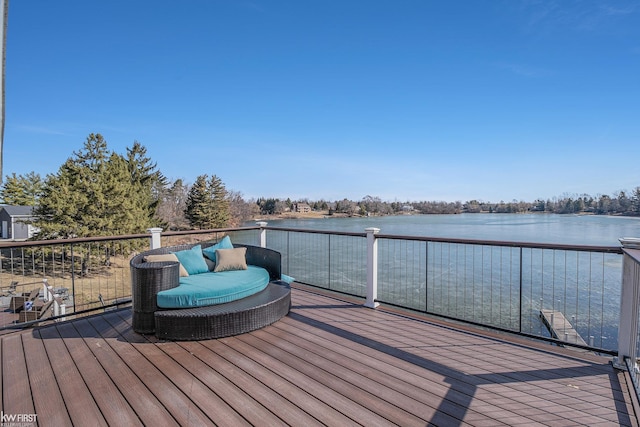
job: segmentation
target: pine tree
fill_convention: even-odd
[[[633,192],[631,205],[632,211],[635,215],[640,215],[640,187],[636,187]]]
[[[136,232],[136,230],[144,230],[152,226],[157,226],[160,222],[158,213],[158,209],[162,194],[167,185],[167,181],[160,171],[156,170],[157,165],[148,158],[146,148],[136,141],[135,141],[132,147],[127,149],[127,167],[131,185],[129,197],[132,203],[132,208],[137,223],[133,224],[132,232]]]
[[[211,198],[211,209],[210,220],[211,218],[210,228],[223,228],[229,225],[228,224],[230,219],[230,211],[229,202],[226,189],[220,178],[215,175],[213,175],[208,185],[209,194]]]
[[[35,220],[33,224],[41,230],[37,237],[41,239],[97,236],[140,233],[154,224],[155,205],[152,200],[150,182],[160,177],[154,170],[155,166],[145,156],[146,150],[142,146],[134,144],[127,159],[122,156],[107,149],[107,143],[100,134],[90,134],[81,150],[77,152],[62,165],[56,175],[47,175],[42,192],[34,211]]]
[[[34,206],[41,193],[43,186],[43,181],[40,175],[34,172],[31,172],[26,175],[16,175],[14,172],[11,176],[7,176],[4,182],[0,188],[0,198],[4,204],[26,206]]]
[[[207,228],[208,223],[207,219],[209,209],[207,187],[207,175],[201,175],[197,177],[196,181],[189,190],[187,197],[185,212],[185,216],[190,225],[194,228],[204,229]]]
[[[186,218],[192,227],[201,229],[222,228],[227,226],[230,218],[230,214],[229,201],[227,196],[227,192],[221,179],[214,175],[209,181],[207,175],[200,175],[189,191],[187,198],[185,213]]]

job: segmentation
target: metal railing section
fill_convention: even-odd
[[[366,297],[366,242],[364,233],[343,233],[268,227],[267,247],[281,253],[283,273],[289,275],[299,282],[355,296]]]
[[[618,342],[621,290],[622,248],[614,246],[583,246],[451,239],[377,234],[372,234],[377,243],[377,301],[383,303],[477,325],[543,339],[562,345],[572,346],[615,355]],[[367,242],[365,233],[341,233],[290,228],[266,227],[268,231],[267,246],[283,254],[283,272],[306,284],[367,298]]]
[[[378,299],[383,302],[449,318],[524,334],[557,339],[564,342],[609,350],[617,348],[617,318],[619,314],[621,254],[578,249],[528,247],[524,242],[518,246],[502,246],[498,243],[464,243],[380,236]],[[549,316],[565,319],[560,327],[544,323],[542,316],[543,311]]]
[[[129,263],[131,257],[150,248],[150,234],[40,241],[8,242],[0,243],[0,329],[27,326],[36,323],[38,319],[22,322],[19,312],[23,310],[23,305],[16,302],[37,291],[32,301],[37,309],[52,301],[49,310],[41,319],[62,319],[131,303],[131,289]],[[196,230],[162,233],[163,245],[174,245],[199,241],[218,240],[228,233],[235,243],[256,244],[259,227],[242,228],[211,230]],[[29,319],[38,315],[31,313]]]
[[[282,272],[299,282],[366,299],[365,305],[375,307],[379,302],[446,318],[541,339],[555,343],[610,354],[617,354],[621,335],[630,342],[638,356],[640,293],[636,307],[631,309],[634,339],[628,339],[619,324],[628,324],[628,320],[622,319],[622,248],[487,241],[388,235],[380,234],[378,229],[367,229],[365,233],[337,232],[268,226],[262,222],[253,227],[163,232],[157,228],[150,234],[36,242],[10,242],[0,244],[0,280],[3,292],[0,303],[8,307],[12,296],[29,292],[27,283],[46,280],[50,289],[40,292],[40,298],[57,300],[57,315],[66,317],[129,303],[131,299],[129,261],[132,256],[155,245],[167,246],[200,241],[218,240],[228,234],[235,243],[264,245],[282,254]],[[15,327],[15,320],[5,311],[0,319],[0,327]]]

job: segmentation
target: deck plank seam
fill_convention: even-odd
[[[261,351],[257,351],[253,353],[247,351],[254,347],[242,341],[236,336],[225,340],[226,345],[230,345],[229,341],[233,342],[235,350],[241,353],[247,353],[251,359],[263,366],[274,374],[282,376],[289,381],[295,383],[292,378],[297,377],[303,378],[306,382],[314,385],[313,389],[316,396],[321,393],[332,395],[332,399],[328,399],[329,401],[320,400],[337,411],[356,422],[360,423],[359,419],[383,419],[380,415],[359,404],[355,407],[351,407],[350,410],[359,409],[359,415],[344,409],[348,402],[357,403],[344,398],[344,395],[327,386],[321,382],[317,381],[303,372],[299,372],[296,367],[293,367],[277,359],[274,359]],[[341,409],[337,406],[344,407]]]
[[[54,372],[56,381],[62,393],[65,394],[66,386],[72,387],[71,383],[65,383],[65,378],[61,377],[63,372],[75,378],[79,378],[83,394],[91,401],[90,409],[86,403],[82,409],[85,414],[91,410],[92,416],[96,416],[95,423],[99,425],[107,425],[107,421],[104,417],[100,408],[89,388],[84,377],[81,374],[75,361],[72,357],[68,348],[58,330],[56,325],[51,325],[46,328],[38,328],[39,335],[43,342],[45,350]],[[73,419],[73,413],[78,408],[73,408],[71,402],[65,402],[65,407],[71,419]],[[54,366],[62,364],[61,366]]]
[[[270,413],[273,417],[278,418],[274,413],[253,398],[233,382],[221,375],[214,368],[207,372],[198,374],[195,368],[185,366],[187,361],[183,359],[179,361],[179,356],[177,352],[173,353],[175,349],[189,359],[189,365],[194,361],[205,366],[210,366],[192,353],[188,351],[177,342],[171,342],[169,346],[162,346],[161,350],[170,358],[190,373],[195,376],[214,394],[222,401],[239,414],[250,424],[254,424],[257,422],[248,418],[244,412],[249,408],[237,408],[238,393],[248,399],[242,406],[248,406],[248,400],[252,401],[266,412]],[[207,375],[212,376],[214,372],[218,380],[223,382],[226,387],[233,388],[237,396],[227,396],[227,393],[219,393],[222,387],[218,387],[210,383],[211,379],[205,378],[202,376]],[[260,421],[270,424],[269,419],[263,419]]]
[[[78,329],[77,323],[85,321],[79,318],[79,321],[61,325],[71,336],[65,336],[61,334],[63,340],[67,346],[71,344],[75,346],[74,351],[68,347],[69,352],[83,378],[89,378],[92,376],[98,376],[100,380],[86,382],[89,389],[105,418],[110,423],[132,422],[135,420],[130,416],[135,414],[135,418],[139,421],[139,417],[132,409],[122,392],[101,363],[95,356],[90,346]],[[78,359],[84,355],[88,356],[92,354],[93,358],[82,358],[85,363],[89,363],[91,366],[82,367]],[[113,411],[109,409],[117,402],[119,408],[123,409],[123,411]],[[126,420],[119,417],[125,418],[126,415]]]
[[[191,401],[189,397],[182,392],[171,380],[159,369],[142,353],[135,347],[134,343],[123,334],[121,332],[111,319],[112,314],[104,317],[108,324],[110,324],[114,331],[122,342],[126,343],[130,350],[143,359],[147,364],[155,369],[154,373],[155,373],[163,378],[177,390],[179,391],[179,394],[187,400]],[[155,397],[161,402],[164,400],[159,398],[157,394],[149,385],[146,380],[137,373],[135,373],[136,376]],[[123,318],[117,311],[112,315],[118,317],[122,322],[126,324],[130,331],[131,326],[131,322],[126,323],[127,317]],[[179,423],[179,421],[175,414],[172,413],[172,411],[168,411],[176,422]],[[119,354],[123,354],[122,350]]]
[[[402,387],[394,387],[398,379],[381,371],[363,368],[358,368],[361,366],[362,360],[353,359],[342,354],[340,358],[331,357],[331,352],[335,351],[336,345],[331,347],[317,346],[311,348],[305,344],[303,351],[309,352],[317,356],[319,361],[325,359],[335,365],[347,370],[352,371],[363,378],[379,386],[379,390],[386,388],[405,397],[430,408],[435,411],[437,407],[430,404],[426,396],[431,396],[436,399],[436,395],[432,393],[425,387],[419,387],[414,384],[403,384]],[[280,340],[286,340],[292,345],[296,344],[292,341],[289,341],[280,334],[276,335],[268,330],[262,330],[259,335],[270,335],[272,338],[264,340],[272,345],[283,347],[277,342]],[[317,363],[312,363],[320,369],[333,373],[335,370]],[[402,408],[402,406],[387,400],[391,404]],[[291,354],[302,357],[299,351]],[[410,387],[415,390],[411,393],[409,391]],[[455,414],[448,414],[455,418]],[[337,376],[341,379],[347,377]],[[370,390],[362,389],[370,393]]]
[[[401,394],[379,382],[366,377],[342,365],[335,363],[324,358],[312,359],[307,360],[293,348],[289,350],[278,343],[267,340],[262,337],[265,333],[252,334],[252,337],[237,337],[248,344],[279,360],[287,359],[290,366],[296,366],[300,364],[304,366],[305,373],[320,382],[335,384],[332,388],[346,397],[351,396],[350,388],[354,388],[359,400],[363,400],[362,405],[366,407],[372,407],[375,401],[385,402],[388,408],[387,412],[391,414],[398,411],[404,411],[407,422],[417,413],[409,411],[400,403],[392,401],[390,396],[382,397],[387,389],[396,393]],[[370,388],[368,381],[373,381],[377,386],[377,393]],[[409,400],[417,402],[412,397],[402,394],[406,398],[404,405],[408,405]],[[423,418],[421,422],[429,421]],[[315,369],[310,367],[315,365]],[[364,402],[365,398],[369,402]],[[376,405],[379,409],[381,406]]]
[[[303,423],[306,425],[310,424],[310,420],[303,421],[299,418],[294,419],[291,423],[286,420],[286,416],[278,414],[270,410],[272,396],[280,403],[281,407],[286,404],[290,404],[283,396],[270,388],[267,384],[243,369],[240,368],[223,358],[200,342],[187,341],[178,343],[187,351],[191,353],[212,369],[215,369],[218,373],[229,381],[234,383],[238,387],[259,403],[266,409],[272,412],[285,423],[291,424],[293,422]],[[244,383],[247,381],[260,384],[261,389],[258,397],[244,389],[238,382]],[[298,409],[297,416],[302,418],[303,414],[312,419],[316,423],[321,422],[309,414],[301,408],[295,405],[289,405],[294,406]],[[241,372],[246,381],[240,380],[238,371],[242,371]],[[231,373],[227,373],[228,366],[235,371]],[[269,400],[269,402],[264,402],[261,400]],[[252,383],[250,387],[256,387]]]
[[[37,330],[33,330],[33,335],[21,334],[25,357],[27,361],[28,371],[34,372],[34,376],[28,373],[32,392],[35,414],[41,414],[48,413],[48,411],[39,411],[37,399],[38,392],[34,391],[45,387],[47,376],[51,381],[49,392],[44,400],[44,406],[51,405],[64,408],[64,414],[56,414],[58,418],[56,422],[60,425],[71,425],[71,420],[70,415],[60,387],[56,373],[51,365],[49,356]],[[34,365],[34,368],[29,368],[30,363]],[[29,362],[30,358],[33,361]],[[59,418],[65,418],[64,420]]]
[[[315,395],[310,393],[295,382],[290,380],[259,361],[257,361],[227,343],[227,339],[219,340],[222,348],[214,347],[212,341],[207,341],[200,343],[228,362],[236,366],[262,383],[268,386],[267,382],[257,378],[258,374],[255,369],[247,369],[240,364],[243,359],[252,365],[258,366],[271,375],[275,375],[278,380],[287,385],[298,392],[308,396],[319,404],[334,411],[357,425],[361,424],[332,407],[321,400]],[[301,410],[306,411],[309,415],[322,422],[319,416],[313,414],[299,404],[296,404]],[[275,391],[283,397],[288,398],[284,393],[282,383],[279,387],[275,387]]]
[[[152,398],[152,402],[144,402],[147,404],[152,404],[157,407],[160,403],[160,402],[148,386],[129,365],[120,352],[113,345],[105,334],[104,330],[96,326],[96,324],[98,317],[93,316],[86,319],[87,324],[91,327],[97,336],[104,342],[111,353],[108,357],[117,358],[119,361],[118,365],[125,371],[118,372],[118,375],[130,376],[131,378],[135,378],[139,384],[143,387]],[[131,405],[133,410],[138,416],[142,423],[147,424],[146,420],[143,417],[144,410]],[[110,330],[114,330],[112,325],[106,320],[106,317],[100,317],[100,322],[106,325],[108,325]],[[170,412],[165,409],[162,413],[164,413],[175,421],[178,426],[178,422]],[[162,422],[167,422],[169,421],[163,418]],[[112,367],[104,370],[110,370],[115,369]],[[98,357],[94,350],[94,356]]]
[[[169,375],[162,370],[158,368],[156,363],[135,344],[148,344],[153,346],[158,351],[164,354],[157,344],[162,344],[163,342],[155,338],[155,336],[142,335],[133,332],[132,327],[131,316],[123,316],[124,311],[117,311],[115,312],[124,324],[125,322],[128,326],[127,332],[128,336],[123,335],[118,329],[118,332],[124,341],[131,345],[132,348],[144,359],[152,366],[154,366],[161,375],[188,401],[191,403],[190,407],[196,410],[209,420],[210,423],[215,424],[215,422],[210,415],[200,410],[200,406],[182,386],[174,381]],[[134,337],[134,333],[136,339],[132,341],[129,337]]]

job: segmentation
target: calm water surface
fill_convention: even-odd
[[[411,215],[359,218],[345,218],[269,220],[269,225],[275,226],[338,231],[363,232],[366,227],[380,227],[380,233],[389,234],[486,240],[567,244],[617,246],[621,237],[640,237],[640,218],[630,217],[592,215],[522,214],[460,214],[458,215]]]

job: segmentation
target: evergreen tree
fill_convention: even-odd
[[[131,185],[129,197],[131,201],[131,208],[133,211],[133,216],[136,220],[136,224],[133,224],[133,231],[146,229],[159,223],[159,217],[158,210],[162,195],[167,185],[167,180],[160,171],[156,170],[157,164],[147,157],[147,149],[135,140],[133,146],[127,149],[127,168]]]
[[[185,212],[185,216],[190,225],[195,228],[203,229],[207,228],[208,221],[209,207],[207,189],[207,175],[201,175],[197,177],[196,181],[189,190],[187,197]]]
[[[194,184],[190,189],[187,198],[185,212],[185,216],[189,223],[192,227],[201,229],[222,228],[228,225],[230,218],[230,214],[229,201],[227,196],[227,192],[221,180],[215,174],[209,181],[207,175],[199,175]]]
[[[631,209],[631,200],[627,197],[625,192],[621,190],[618,194],[617,198],[618,200],[619,212],[624,214],[625,213],[629,212]]]
[[[640,215],[640,187],[636,187],[633,192],[631,205],[632,209],[632,212],[637,215]]]
[[[210,228],[223,228],[229,225],[228,224],[230,219],[230,205],[226,189],[220,178],[215,175],[214,174],[208,184],[208,188],[211,199],[211,206],[210,210],[211,214],[211,221]]]
[[[148,213],[156,208],[150,203],[151,186],[141,184],[147,176],[153,175],[155,166],[144,160],[144,147],[134,145],[135,155],[128,160],[118,154],[108,151],[106,142],[100,134],[90,134],[81,150],[77,152],[63,164],[55,175],[47,175],[42,192],[34,211],[34,224],[40,231],[37,237],[41,239],[97,236],[140,233],[153,224],[154,219]]]
[[[39,197],[43,187],[43,181],[40,175],[34,172],[31,172],[26,175],[16,175],[14,172],[11,176],[7,176],[4,182],[0,188],[0,198],[3,204],[25,206],[34,206]]]

